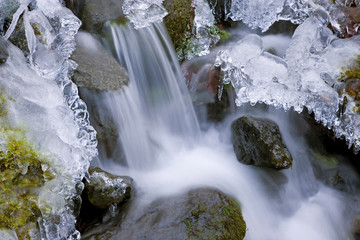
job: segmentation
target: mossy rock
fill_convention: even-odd
[[[278,126],[276,123],[268,119],[256,118],[248,116],[245,116],[235,120],[231,125],[232,135],[232,141],[235,153],[238,160],[243,163],[263,167],[267,167],[277,169],[284,169],[292,167],[292,157],[283,140]]]
[[[90,175],[89,180],[85,182],[85,187],[84,191],[90,203],[94,206],[101,209],[105,209],[109,208],[112,204],[118,204],[125,200],[129,199],[131,195],[131,179],[127,177],[123,177],[115,176],[109,173],[104,171],[97,167],[93,167],[88,170]]]
[[[192,0],[165,0],[163,4],[165,9],[170,13],[166,16],[165,16],[163,21],[165,25],[176,50],[181,50],[178,48],[182,48],[183,42],[190,39],[194,23],[193,24],[193,20],[195,15],[194,8],[192,5]]]
[[[140,207],[134,202],[130,202],[123,206],[119,211],[119,215],[113,219],[86,232],[82,235],[82,239],[131,239],[166,240],[171,239],[175,240],[194,239],[225,240],[239,240],[243,239],[246,233],[246,224],[242,216],[241,209],[237,201],[214,189],[203,188],[193,190],[179,195],[171,196],[155,200],[150,204],[144,207]]]
[[[55,174],[49,166],[52,160],[38,151],[33,143],[27,139],[26,131],[18,128],[10,127],[8,123],[8,102],[5,89],[1,89],[0,102],[0,196],[0,229],[16,232],[18,239],[37,239],[39,232],[38,219],[42,217],[38,202],[38,194],[42,186],[48,181],[52,180]]]

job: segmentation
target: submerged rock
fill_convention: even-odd
[[[101,91],[105,91],[116,90],[127,84],[129,79],[124,68],[110,55],[97,39],[90,34],[83,32],[79,32],[76,39],[77,41],[77,48],[71,57],[79,65],[74,74],[73,79],[79,88],[86,88]]]
[[[7,49],[7,44],[5,40],[1,37],[0,38],[0,64],[1,64],[5,63],[7,59],[9,56]]]
[[[109,208],[112,204],[118,204],[130,198],[131,194],[131,184],[132,180],[127,177],[120,177],[112,175],[104,171],[97,167],[89,168],[90,179],[89,177],[89,182],[85,181],[85,187],[84,191],[90,203],[94,206],[101,209],[105,209]]]
[[[160,199],[153,202],[145,208],[140,208],[134,205],[127,205],[128,209],[111,221],[97,227],[82,235],[82,239],[154,239],[159,240],[164,239],[207,239],[240,240],[244,238],[246,231],[246,225],[241,213],[239,204],[222,193],[211,189],[197,189],[181,195],[173,196]]]
[[[260,119],[248,116],[244,116],[234,121],[231,125],[233,146],[238,160],[243,163],[250,164],[261,167],[267,167],[279,169],[285,169],[291,167],[292,163],[292,157],[283,141],[278,125],[273,121],[266,119]]]

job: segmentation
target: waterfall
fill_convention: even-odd
[[[352,198],[325,185],[315,178],[311,161],[310,147],[306,142],[304,133],[296,131],[298,124],[303,124],[296,113],[287,113],[277,110],[257,110],[247,105],[240,108],[239,112],[215,128],[210,126],[200,134],[198,123],[177,62],[168,40],[162,24],[155,24],[150,27],[135,31],[130,24],[124,26],[108,25],[113,41],[107,40],[106,45],[126,68],[130,78],[130,85],[118,91],[102,94],[103,104],[112,109],[110,115],[116,120],[129,168],[113,163],[106,166],[107,170],[115,174],[130,174],[138,185],[138,204],[147,204],[160,197],[184,192],[195,187],[210,187],[218,189],[240,201],[248,229],[245,239],[251,240],[264,239],[270,240],[307,239],[346,239],[350,230],[350,221],[344,212],[350,214],[352,210],[348,205]],[[244,115],[250,115],[272,119],[279,125],[284,139],[294,159],[293,169],[278,171],[251,167],[239,163],[236,158],[230,140],[230,121]]]
[[[185,84],[185,80],[183,76],[175,54],[163,24],[156,24],[147,28],[136,30],[129,24],[124,26],[112,25],[108,26],[112,36],[116,56],[121,64],[126,68],[130,79],[130,85],[117,92],[104,94],[105,104],[111,108],[113,117],[117,125],[128,165],[132,168],[142,168],[155,164],[157,151],[163,147],[165,137],[170,136],[182,139],[182,142],[189,146],[199,138],[200,134],[199,125]]]

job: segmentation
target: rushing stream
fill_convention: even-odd
[[[0,239],[18,239],[25,230],[31,239],[80,239],[80,230],[75,228],[76,217],[81,201],[80,194],[84,186],[82,180],[87,178],[89,165],[97,166],[114,175],[127,175],[134,179],[136,191],[133,208],[140,209],[160,198],[185,193],[192,189],[207,187],[216,189],[238,200],[247,228],[245,240],[338,240],[353,239],[353,219],[359,215],[359,175],[349,163],[359,161],[345,156],[333,156],[338,166],[323,166],[315,159],[318,154],[310,140],[318,138],[306,118],[305,109],[312,113],[315,119],[333,131],[337,137],[344,137],[347,144],[357,152],[360,148],[360,127],[359,100],[348,92],[344,82],[338,81],[344,66],[351,65],[360,51],[360,35],[345,39],[338,37],[344,30],[337,24],[344,16],[338,13],[336,8],[325,0],[315,2],[302,0],[256,1],[225,0],[225,18],[243,22],[247,27],[242,24],[234,24],[231,30],[232,40],[216,48],[211,49],[221,38],[209,33],[216,19],[206,1],[194,0],[194,27],[197,39],[191,44],[201,44],[199,52],[189,54],[193,59],[185,62],[181,68],[175,51],[162,20],[167,13],[160,0],[124,0],[123,11],[132,23],[119,24],[108,21],[104,27],[103,44],[118,62],[125,67],[130,80],[128,85],[113,91],[82,91],[84,99],[93,99],[102,117],[112,119],[111,128],[120,139],[111,145],[114,155],[106,155],[100,149],[98,158],[94,128],[90,124],[86,103],[79,98],[77,86],[70,80],[77,63],[69,59],[75,48],[75,37],[81,23],[65,6],[65,2],[77,3],[76,1],[38,0],[0,1],[0,58],[5,48],[9,57],[0,63],[0,131],[0,150],[4,161],[14,139],[26,147],[26,161],[30,153],[40,159],[36,166],[18,164],[20,180],[28,175],[38,171],[41,177],[35,188],[4,189],[8,181],[20,181],[18,177],[6,175],[7,164],[0,162],[1,192],[0,213],[27,213],[35,222],[11,222],[15,217],[10,217],[10,224],[1,222]],[[277,170],[241,164],[235,154],[231,139],[230,124],[244,115],[272,119],[279,127],[283,139],[293,158],[291,169]],[[235,90],[229,93],[231,113],[216,124],[208,122],[204,112],[205,104],[212,101],[217,89],[219,97],[226,92],[225,84]],[[294,32],[270,34],[265,32],[278,20],[286,20],[299,25]],[[201,85],[210,70],[217,69],[221,81],[213,93]],[[332,170],[343,173],[341,189],[331,186],[321,177]],[[95,37],[81,33],[85,43],[90,46]],[[192,65],[202,66],[201,71],[190,72]],[[130,239],[128,235],[120,233],[116,239]],[[355,28],[345,34],[354,34]],[[15,147],[16,159],[19,151]]]
[[[244,107],[217,127],[209,126],[199,134],[198,123],[191,105],[189,95],[184,91],[185,85],[175,54],[169,47],[169,40],[161,24],[156,24],[148,28],[136,30],[129,26],[112,26],[111,30],[118,60],[128,69],[131,84],[118,92],[105,94],[103,104],[110,106],[119,128],[128,167],[117,164],[115,159],[100,163],[102,167],[113,174],[127,174],[133,177],[139,189],[139,204],[146,204],[159,197],[183,192],[192,188],[202,186],[214,187],[236,198],[241,202],[248,229],[245,239],[281,239],[285,240],[292,239],[346,239],[350,230],[349,216],[359,209],[350,207],[356,198],[332,189],[315,179],[311,163],[311,154],[305,138],[304,132],[298,131],[298,127],[302,124],[298,114],[284,112],[277,110],[257,110],[250,107]],[[232,120],[245,114],[269,118],[278,123],[286,143],[294,158],[293,168],[280,172],[260,169],[240,164],[236,159],[230,140],[230,124]],[[358,179],[355,173],[351,173],[355,179]],[[270,44],[271,40],[266,41]]]

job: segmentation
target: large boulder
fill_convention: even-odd
[[[213,239],[240,240],[244,238],[246,231],[246,225],[241,213],[240,207],[238,203],[225,195],[215,190],[209,189],[196,189],[185,194],[163,198],[154,201],[145,208],[138,207],[137,205],[130,205],[127,211],[123,209],[121,214],[105,224],[101,225],[82,235],[82,239],[146,239],[150,240],[187,239]]]
[[[78,65],[78,67],[74,73],[73,79],[79,88],[84,88],[102,91],[106,91],[117,90],[128,83],[129,79],[124,68],[110,55],[98,40],[89,33],[79,32],[76,38],[77,47],[72,56],[72,58]]]
[[[276,123],[268,119],[256,118],[248,116],[244,116],[234,121],[231,125],[232,135],[232,141],[235,153],[238,160],[243,163],[263,167],[268,167],[278,169],[285,169],[291,167],[292,163],[292,157],[283,140],[278,126]]]
[[[78,1],[70,0],[66,0],[66,6],[70,8],[79,18],[82,22],[82,29],[92,33],[99,34],[101,31],[105,22],[122,18],[126,18],[122,10],[123,0],[100,0],[102,1],[94,0],[76,0]]]

